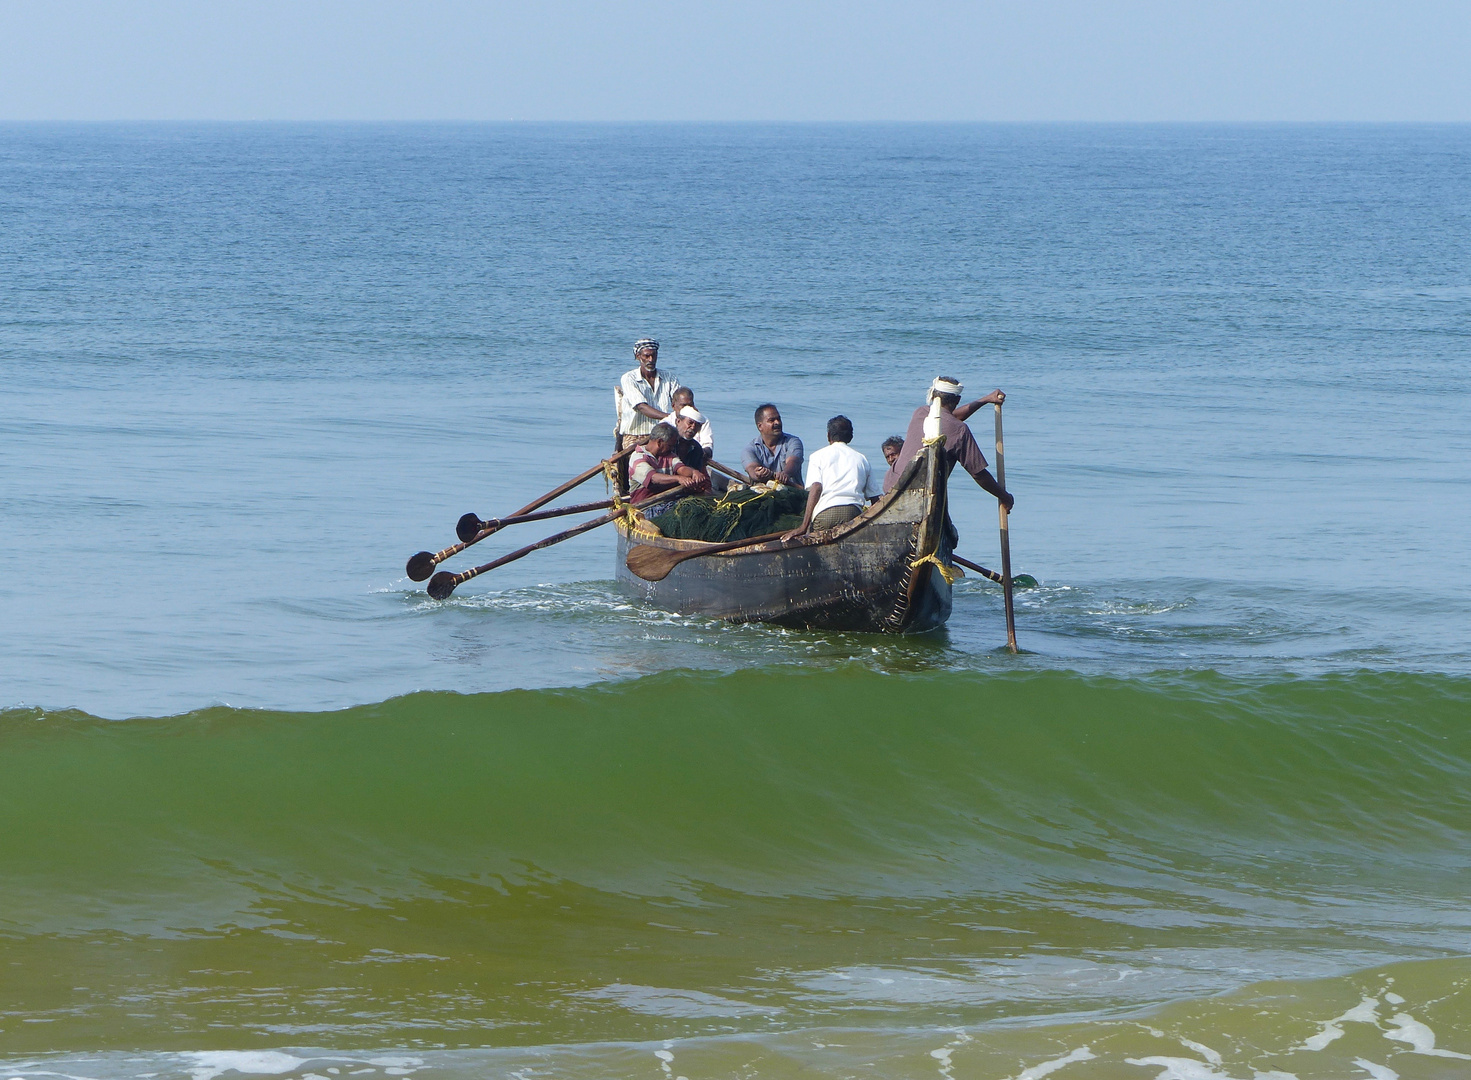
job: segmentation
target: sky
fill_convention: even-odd
[[[1035,0],[1031,3],[942,0],[744,0],[727,3],[657,0],[482,0],[114,0],[0,0],[0,120],[1079,121],[1471,121],[1471,0],[1232,0]]]

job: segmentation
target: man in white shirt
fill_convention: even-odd
[[[808,496],[802,525],[784,534],[782,540],[787,541],[813,530],[831,529],[858,516],[866,503],[877,499],[882,491],[880,480],[873,473],[865,456],[850,447],[853,431],[851,421],[842,415],[830,419],[827,427],[828,445],[814,453],[808,461],[806,481]]]
[[[656,424],[662,421],[673,411],[673,393],[682,386],[674,375],[660,372],[657,367],[659,343],[651,339],[640,339],[633,347],[638,366],[621,377],[620,383],[621,397],[619,432],[623,449],[648,435]]]

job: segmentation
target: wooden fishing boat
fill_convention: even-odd
[[[668,611],[737,622],[765,622],[793,628],[892,633],[919,633],[943,627],[951,612],[950,562],[955,534],[946,528],[947,472],[940,442],[918,453],[890,492],[851,522],[783,544],[778,540],[683,560],[660,581],[645,581],[628,570],[627,556],[635,546],[646,545],[682,552],[717,546],[709,543],[668,538],[620,519],[616,577],[622,593]]]

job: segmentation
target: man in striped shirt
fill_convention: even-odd
[[[679,380],[671,374],[659,371],[657,366],[659,343],[651,339],[641,339],[633,345],[637,366],[622,376],[620,381],[621,397],[619,432],[623,449],[649,434],[655,425],[664,420],[673,411],[673,395],[681,386]]]

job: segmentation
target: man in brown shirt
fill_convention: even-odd
[[[939,377],[931,384],[930,395],[940,401],[940,431],[945,437],[944,454],[951,470],[958,463],[973,477],[982,489],[994,495],[1010,509],[1014,504],[1014,496],[1002,490],[988,470],[988,462],[964,420],[984,405],[1002,403],[1006,395],[998,389],[976,401],[961,405],[960,398],[963,387],[953,379]],[[925,421],[930,408],[926,405],[915,410],[908,427],[903,448],[885,476],[883,488],[887,494],[923,446]]]

